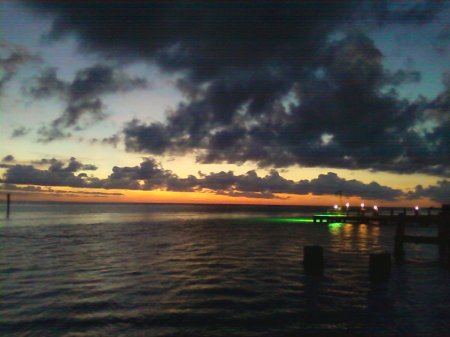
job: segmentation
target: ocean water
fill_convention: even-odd
[[[379,283],[371,283],[368,276],[369,253],[392,250],[395,227],[389,226],[371,226],[364,224],[320,224],[278,221],[282,219],[309,216],[322,209],[309,207],[107,204],[14,204],[10,221],[0,220],[0,336],[380,336],[450,336],[450,271],[439,266],[437,248],[432,245],[406,245],[406,262],[394,265],[389,280]],[[304,245],[318,244],[324,247],[325,271],[322,277],[305,276],[302,264]],[[409,230],[433,236],[435,228],[410,228]]]

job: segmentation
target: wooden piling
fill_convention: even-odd
[[[438,228],[438,244],[439,256],[444,265],[450,267],[450,212],[447,208],[447,211],[443,206],[442,211],[439,217]]]
[[[309,275],[315,276],[319,276],[323,275],[324,264],[323,249],[321,246],[304,246],[304,259],[303,261],[305,273]]]
[[[10,208],[11,198],[11,194],[9,193],[7,193],[6,200],[6,219],[9,219],[10,217]]]
[[[394,240],[394,256],[397,261],[403,260],[404,256],[403,244],[405,231],[405,215],[401,213],[400,213],[398,217],[398,221],[396,229],[396,232]]]
[[[389,278],[390,273],[391,269],[391,254],[387,252],[381,252],[383,253],[370,254],[369,272],[370,280],[376,282],[383,281]]]

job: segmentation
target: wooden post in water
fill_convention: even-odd
[[[391,269],[391,254],[387,252],[381,252],[383,253],[370,254],[370,259],[369,270],[370,280],[376,282],[383,281],[389,278],[390,273]]]
[[[439,254],[440,258],[444,265],[450,266],[450,205],[442,205],[442,212],[439,217],[438,230],[438,238]]]
[[[10,210],[11,194],[9,193],[7,193],[6,204],[7,202],[6,209],[6,219],[9,219],[10,215]]]
[[[309,275],[318,276],[322,276],[324,267],[323,248],[320,246],[304,246],[304,259],[303,261],[305,273]]]
[[[398,220],[395,237],[394,240],[394,253],[395,259],[399,261],[403,260],[404,256],[403,243],[405,228],[405,215],[403,214],[399,214],[398,216]]]

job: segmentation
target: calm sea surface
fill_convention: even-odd
[[[434,336],[450,336],[450,272],[438,265],[436,247],[427,245],[406,245],[407,261],[402,265],[394,264],[390,280],[380,284],[372,284],[368,278],[369,253],[383,250],[392,251],[395,227],[342,224],[331,225],[296,222],[280,222],[279,218],[306,217],[320,210],[309,207],[214,206],[196,205],[41,204],[15,204],[12,210],[12,218],[5,222],[3,207],[0,222],[0,336]],[[324,246],[326,269],[323,277],[307,277],[302,268],[303,246],[317,244]],[[413,232],[434,235],[434,228],[412,228]]]

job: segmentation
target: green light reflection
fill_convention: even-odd
[[[329,223],[328,226],[329,232],[333,235],[339,235],[341,231],[344,224],[345,223],[334,222],[336,223]]]
[[[345,224],[340,222],[334,222],[336,223],[332,223],[328,224],[328,227],[331,228],[339,228],[343,226]]]

